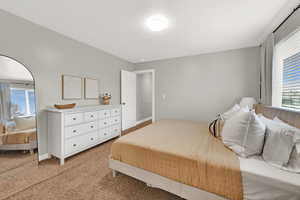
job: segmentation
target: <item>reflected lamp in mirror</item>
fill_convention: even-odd
[[[257,105],[257,102],[255,98],[251,97],[243,97],[240,102],[240,106],[243,107],[249,107],[249,109],[253,109],[253,107],[256,103]]]

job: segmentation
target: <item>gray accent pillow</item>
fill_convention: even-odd
[[[265,161],[270,164],[277,167],[282,168],[288,164],[292,151],[294,147],[293,134],[294,133],[282,125],[278,122],[268,119],[263,116],[259,116],[260,120],[265,124],[267,128],[266,131],[266,136],[265,143],[262,156]]]
[[[291,154],[290,159],[287,166],[284,169],[291,172],[300,173],[300,154],[296,149],[296,148],[295,146]]]
[[[295,146],[296,144],[296,150],[299,152],[296,152],[300,154],[300,129],[299,129],[288,124],[281,120],[277,117],[276,116],[273,120],[280,123],[284,126],[292,131],[293,131],[294,135],[293,135]]]
[[[300,173],[300,129],[299,129],[288,124],[279,119],[280,118],[275,117],[274,120],[275,121],[280,123],[284,126],[285,126],[292,131],[293,131],[294,145],[289,161],[286,167],[284,167],[284,169],[291,172]]]

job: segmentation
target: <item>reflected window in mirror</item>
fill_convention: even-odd
[[[12,106],[11,104],[12,113],[12,117],[19,116],[35,116],[36,111],[35,108],[35,97],[34,90],[32,89],[16,88],[12,88],[10,89],[11,93],[11,100]]]

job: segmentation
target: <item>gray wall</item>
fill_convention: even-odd
[[[147,73],[137,74],[137,92],[136,90],[137,101],[136,99],[137,104],[136,108],[137,114],[137,121],[139,121],[152,116],[152,73],[148,72],[150,73]]]
[[[259,71],[260,51],[258,47],[254,47],[217,53],[171,59],[151,62],[141,63],[137,65],[136,70],[152,69],[156,70],[155,82],[156,86],[156,115],[157,119],[174,118],[201,121],[207,121],[211,120],[219,113],[224,111],[240,100],[241,97],[250,96],[259,98]],[[163,97],[165,94],[165,100]]]
[[[95,100],[67,101],[62,101],[61,94],[61,74],[67,74],[81,76],[94,77],[99,79],[100,92],[109,91],[112,93],[112,103],[120,103],[120,69],[132,69],[132,64],[109,54],[71,39],[32,23],[10,14],[4,11],[0,10],[0,22],[1,26],[0,47],[0,54],[6,55],[14,58],[25,65],[32,73],[35,79],[39,113],[38,116],[38,125],[39,147],[40,154],[47,153],[48,149],[47,144],[47,120],[45,112],[43,110],[48,106],[58,103],[68,103],[75,102],[79,105],[94,104],[99,102]]]

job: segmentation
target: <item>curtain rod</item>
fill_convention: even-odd
[[[285,18],[283,22],[279,24],[279,26],[272,32],[275,33],[289,18],[300,8],[300,4],[295,8],[294,9],[292,12],[293,13],[291,13]]]

